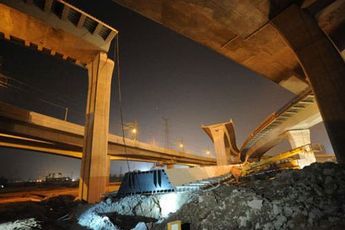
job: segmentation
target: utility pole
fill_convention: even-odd
[[[68,115],[68,107],[65,108],[64,120],[67,121]]]
[[[170,139],[169,135],[170,137],[169,132],[169,120],[167,118],[163,117],[162,118],[164,122],[164,126],[165,142],[165,146],[163,146],[167,149],[169,149],[170,145],[170,141],[169,137]]]

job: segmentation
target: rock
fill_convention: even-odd
[[[288,219],[284,216],[281,215],[279,216],[278,217],[274,223],[274,227],[277,229],[281,229],[281,228],[283,225],[287,220]]]
[[[256,210],[260,210],[262,206],[262,200],[258,200],[254,199],[254,200],[247,202],[248,206],[253,209]]]
[[[325,181],[326,186],[328,184],[334,183],[333,182],[333,178],[330,176],[326,176]]]
[[[135,226],[136,227],[131,230],[147,230],[147,227],[145,223],[144,222],[140,222]]]
[[[278,215],[280,212],[280,208],[275,204],[273,204],[273,213],[274,215]]]
[[[285,216],[290,217],[292,215],[293,211],[289,206],[285,206],[287,207],[284,207],[284,212]]]
[[[332,168],[327,168],[323,169],[322,173],[323,171],[323,175],[329,176],[334,175],[334,169]]]
[[[112,203],[112,199],[111,198],[107,198],[105,202],[106,202],[106,204],[110,205]]]

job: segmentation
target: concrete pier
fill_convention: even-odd
[[[278,16],[272,20],[272,23],[285,39],[287,44],[291,47],[297,57],[300,64],[312,87],[329,137],[339,163],[345,163],[345,82],[344,78],[345,74],[345,64],[339,52],[334,45],[320,28],[317,22],[312,15],[301,9],[296,5],[292,5]]]
[[[101,195],[106,192],[106,186],[109,182],[109,174],[110,160],[107,154],[108,150],[109,111],[110,107],[110,100],[111,82],[114,66],[114,62],[108,58],[105,53],[99,53],[95,60],[87,65],[88,73],[89,77],[88,96],[86,114],[86,121],[84,142],[82,164],[81,168],[80,189],[80,198],[91,203],[99,201]]]
[[[305,129],[301,130],[291,130],[286,132],[287,137],[292,149],[296,149],[296,148],[311,144],[310,131],[309,129]],[[316,162],[316,159],[313,151],[307,151],[309,152],[304,152],[300,154],[299,153],[299,158],[298,163],[300,167],[301,168],[302,168],[315,162]]]

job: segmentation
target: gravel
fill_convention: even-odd
[[[191,229],[345,229],[345,170],[344,166],[332,163],[316,163],[301,170],[287,170],[268,177],[256,176],[252,176],[242,179],[239,185],[229,184],[224,184],[217,188],[211,191],[206,191],[199,193],[199,197],[186,204],[177,212],[171,215],[161,223],[154,225],[153,229],[165,229],[168,221],[180,220],[184,223],[191,223]]]

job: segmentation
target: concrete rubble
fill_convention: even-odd
[[[332,163],[320,164],[316,163],[301,170],[289,170],[253,175],[241,179],[238,184],[222,184],[204,191],[184,193],[178,193],[164,200],[162,195],[145,196],[141,195],[130,196],[114,201],[109,198],[104,201],[92,207],[82,214],[79,219],[79,224],[92,229],[96,229],[90,222],[104,220],[103,229],[166,229],[167,222],[180,220],[184,223],[190,223],[191,229],[327,229],[345,229],[345,167]],[[123,215],[129,217],[151,218],[158,221],[151,224],[148,219],[142,221],[133,219],[131,227],[118,226],[116,222],[112,223],[111,215]],[[182,208],[174,207],[178,212],[169,214],[162,212],[164,206],[172,205],[175,201]],[[180,201],[175,199],[181,196]],[[98,216],[93,219],[89,216]]]
[[[154,226],[153,229],[165,229],[166,223],[175,220],[181,220],[185,223],[191,223],[191,229],[331,229],[345,229],[345,167],[332,163],[326,163],[324,164],[313,164],[301,170],[287,170],[277,174],[269,174],[258,176],[251,176],[245,179],[238,185],[229,185],[225,184],[211,191],[207,191],[200,193],[198,198],[185,205],[176,213],[172,215],[161,223]]]
[[[11,222],[11,221],[0,224],[0,229],[5,230],[14,230],[18,229],[22,230],[41,229],[41,226],[38,221],[34,218],[31,218],[27,219],[18,220]]]
[[[131,229],[131,228],[142,229],[143,222],[155,222],[163,219],[173,212],[175,212],[184,204],[189,202],[194,199],[197,195],[192,192],[186,192],[182,193],[173,193],[149,195],[137,195],[129,196],[114,200],[110,197],[101,202],[82,211],[78,218],[79,225],[92,229],[116,229],[121,228],[120,223],[122,228]],[[121,220],[127,219],[126,223]],[[111,222],[115,220],[115,223]]]

